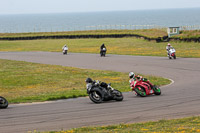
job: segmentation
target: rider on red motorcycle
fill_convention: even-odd
[[[156,95],[160,95],[161,93],[161,92],[160,88],[155,85],[151,84],[147,79],[142,77],[142,76],[137,75],[137,76],[132,72],[129,73],[130,81],[129,79],[131,89],[133,90],[131,91],[135,91],[137,96],[145,97],[145,96],[154,94]]]
[[[134,72],[130,72],[129,75],[129,79],[130,77],[129,83],[131,83],[134,79],[134,81],[139,80],[141,80],[147,83],[152,87],[154,86],[149,82],[149,80],[145,78],[143,78],[143,77],[139,75],[135,75]]]

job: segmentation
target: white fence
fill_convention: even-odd
[[[145,29],[167,29],[167,27],[155,25],[100,25],[86,26],[78,27],[62,26],[58,26],[52,27],[54,26],[48,27],[43,27],[39,25],[39,26],[21,27],[15,26],[7,28],[3,27],[2,28],[0,24],[0,33],[17,33],[38,32],[55,32],[72,31],[76,31],[93,30],[128,30]],[[179,26],[180,28],[180,30],[200,30],[200,25],[196,25],[192,26]]]
[[[98,25],[96,26],[86,26],[86,29],[89,30],[109,30],[107,29],[111,30],[114,29],[112,30],[123,29],[131,30],[138,29],[153,29],[164,28],[156,25]]]
[[[200,25],[194,25],[192,26],[180,26],[180,30],[200,30]]]
[[[86,26],[78,27],[62,26],[58,26],[52,27],[54,26],[48,27],[43,27],[39,25],[38,26],[22,27],[15,26],[7,28],[3,27],[0,26],[0,33],[17,33],[38,32],[55,32],[72,31],[77,31],[94,30],[125,30],[125,29],[127,30],[144,29],[156,29],[165,28],[167,27],[163,27],[156,25],[100,25]]]

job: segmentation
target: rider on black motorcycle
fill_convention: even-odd
[[[105,44],[102,44],[100,48],[100,54],[104,51],[106,51],[106,47]]]
[[[106,48],[105,44],[103,43],[100,48],[100,50],[103,50],[103,48]]]
[[[88,78],[85,80],[87,84],[86,86],[87,88],[87,93],[89,96],[90,100],[94,102],[95,103],[102,103],[103,101],[107,101],[112,100],[121,101],[123,100],[123,96],[121,92],[120,91],[115,89],[111,87],[111,84],[108,84],[104,82],[101,82],[97,80],[96,81],[91,79],[92,78]]]
[[[86,84],[86,88],[88,85],[92,85],[98,82],[99,82],[100,86],[108,90],[109,88],[108,89],[108,84],[104,82],[99,81],[95,81],[94,79],[94,81],[90,78],[88,78],[85,80]],[[112,90],[112,89],[111,88],[111,90]]]

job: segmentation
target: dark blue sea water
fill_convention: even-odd
[[[183,26],[197,26],[199,29],[200,21],[200,8],[194,8],[190,9],[174,9],[152,10],[125,11],[101,12],[79,13],[70,13],[48,14],[42,14],[6,15],[0,15],[0,33],[7,33],[28,32],[44,32],[67,31],[85,30],[108,29],[133,29],[152,28],[156,27]]]

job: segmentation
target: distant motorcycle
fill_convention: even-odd
[[[170,60],[171,59],[173,58],[176,59],[176,54],[175,53],[176,51],[173,47],[169,49],[169,56],[168,54]]]
[[[153,95],[151,94],[160,95],[161,93],[160,87],[159,89],[157,86],[153,85],[149,82],[150,83],[145,82],[145,80],[148,81],[146,80],[148,79],[142,80],[140,80],[136,79],[138,80],[134,80],[130,83],[131,89],[132,87],[132,91],[135,91],[137,96],[146,97],[148,95]]]
[[[66,54],[67,56],[68,49],[69,48],[65,47],[63,49],[63,55]]]
[[[5,98],[0,96],[0,108],[7,108],[8,106],[8,102]]]
[[[106,48],[102,48],[104,49],[101,49],[100,54],[101,58],[103,55],[105,57],[107,49],[106,51]]]
[[[103,82],[95,81],[92,83],[87,83],[86,88],[87,86],[87,92],[89,95],[90,100],[94,102],[95,103],[102,103],[104,101],[112,100],[121,101],[123,100],[123,96],[121,92],[111,87],[111,84],[107,84]]]

